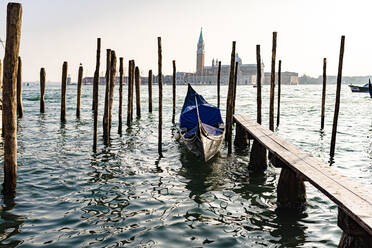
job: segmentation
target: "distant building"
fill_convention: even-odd
[[[281,84],[295,85],[299,84],[299,79],[298,74],[299,73],[286,71],[281,73]],[[264,79],[264,84],[270,84],[271,82],[271,72],[265,72],[265,77],[264,75],[265,81]],[[278,74],[276,71],[275,76],[275,84],[279,83],[278,82]]]
[[[94,77],[84,77],[83,80],[83,84],[86,85],[93,85]],[[106,78],[104,77],[100,77],[99,80],[99,84],[101,85],[105,85],[106,83]],[[140,77],[141,84],[147,84],[148,82],[148,77]],[[126,85],[128,81],[128,77],[123,77],[123,84]],[[120,80],[118,76],[116,78],[116,83],[114,84],[119,84],[120,82]]]
[[[217,81],[219,59],[213,59],[210,66],[205,66],[205,43],[203,37],[202,29],[201,29],[197,45],[196,56],[196,73],[182,72],[176,72],[176,84],[181,84],[181,85],[189,83],[194,84],[206,84],[215,85]],[[238,62],[237,80],[237,84],[242,85],[257,85],[257,64],[243,64],[241,59],[236,52],[235,62]],[[298,73],[292,72],[282,72],[282,84],[298,84],[299,82]],[[221,65],[220,80],[222,84],[228,84],[230,75],[230,65]],[[261,80],[262,84],[270,84],[270,73],[264,72],[264,65],[262,62],[261,67]],[[173,75],[162,75],[163,84],[172,84],[173,80]],[[83,79],[83,84],[93,84],[93,77],[87,77]],[[148,84],[148,77],[141,77],[141,84]],[[158,84],[158,76],[154,74],[153,84]],[[100,76],[100,84],[105,84],[105,78]],[[124,84],[127,84],[128,78],[124,76]],[[118,84],[119,80],[117,76],[116,83]],[[277,82],[277,75],[276,80]]]

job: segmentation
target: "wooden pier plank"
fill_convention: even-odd
[[[342,209],[372,236],[372,192],[361,185],[352,181],[351,179],[340,173],[336,170],[318,160],[308,153],[291,144],[271,131],[264,128],[248,117],[243,115],[234,115],[234,121],[238,123],[252,136],[298,174],[302,176],[334,202]]]

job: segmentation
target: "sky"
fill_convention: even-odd
[[[265,71],[270,71],[270,67],[273,31],[278,32],[277,41],[277,60],[282,60],[282,71],[292,71],[313,76],[322,75],[323,58],[326,57],[328,62],[327,73],[332,76],[337,74],[341,35],[346,35],[343,76],[372,75],[372,60],[371,1],[354,0],[230,0],[82,0],[26,0],[17,2],[22,2],[23,10],[20,54],[23,64],[23,81],[38,81],[40,68],[45,66],[47,81],[60,82],[63,62],[68,60],[68,72],[76,82],[80,62],[84,67],[84,76],[93,76],[95,68],[96,44],[97,37],[102,38],[101,76],[105,70],[106,48],[115,50],[117,57],[123,57],[126,71],[129,60],[134,59],[142,75],[147,75],[149,68],[157,73],[157,36],[162,37],[163,59],[163,74],[172,74],[172,60],[176,60],[177,71],[195,72],[196,64],[196,49],[200,31],[202,27],[205,44],[205,65],[211,65],[213,58],[221,60],[223,64],[229,64],[231,52],[232,41],[237,41],[237,51],[243,63],[256,63],[256,44],[261,44],[261,56],[265,66]],[[9,1],[0,0],[0,39],[6,40],[6,6]],[[0,58],[4,57],[4,50],[0,45]]]

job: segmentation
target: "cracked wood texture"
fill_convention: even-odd
[[[14,195],[16,190],[17,166],[17,135],[16,131],[17,127],[17,111],[16,104],[17,78],[18,60],[21,30],[22,5],[18,3],[9,3],[7,7],[6,48],[5,49],[3,83],[3,121],[4,143],[4,172],[3,195]]]

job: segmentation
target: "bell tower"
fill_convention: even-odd
[[[202,75],[204,70],[204,57],[205,53],[204,46],[204,42],[202,33],[202,29],[201,28],[199,39],[197,46],[197,57],[196,70],[196,74],[198,75]]]

